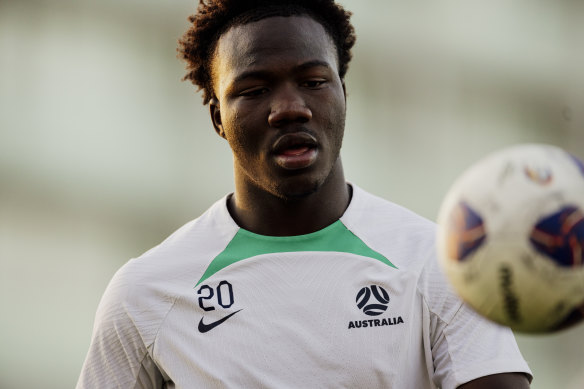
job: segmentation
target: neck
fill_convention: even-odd
[[[351,196],[351,189],[345,180],[340,159],[339,159],[336,166],[324,182],[315,189],[312,193],[296,197],[282,198],[254,185],[239,183],[236,179],[236,191],[228,200],[228,208],[233,218],[240,227],[258,234],[276,236],[288,236],[308,234],[319,230],[337,221],[345,211],[349,204]]]

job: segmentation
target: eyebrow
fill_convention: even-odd
[[[233,81],[235,83],[251,78],[268,78],[272,72],[261,70],[251,70],[249,71],[245,71],[238,75]],[[316,67],[324,67],[330,70],[330,66],[327,62],[319,60],[313,60],[301,64],[297,66],[292,69],[293,72],[301,72],[308,69]]]

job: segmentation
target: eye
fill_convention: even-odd
[[[308,88],[313,89],[318,89],[326,83],[326,80],[322,79],[313,79],[309,80],[303,81],[301,85]]]
[[[267,92],[268,90],[267,88],[263,87],[255,87],[253,88],[245,89],[239,93],[239,96],[246,97],[253,97],[261,95]]]

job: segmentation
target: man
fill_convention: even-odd
[[[234,156],[235,190],[198,218],[184,226],[157,247],[125,265],[112,279],[99,306],[91,345],[77,388],[406,388],[529,388],[530,372],[518,350],[511,332],[484,320],[465,307],[446,285],[434,260],[434,225],[409,211],[371,195],[345,181],[340,155],[345,121],[345,75],[355,37],[346,11],[331,0],[277,1],[201,1],[192,26],[181,41],[181,53],[190,66],[187,78],[203,89],[204,102],[209,104],[212,123],[218,135],[227,140]]]

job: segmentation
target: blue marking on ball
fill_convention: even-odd
[[[539,220],[530,235],[530,241],[535,250],[552,260],[557,264],[563,267],[575,267],[584,266],[583,254],[584,248],[584,213],[575,206],[567,206],[558,211]]]
[[[572,159],[579,169],[582,175],[584,176],[584,162],[575,156],[571,154],[569,154],[571,158]]]

